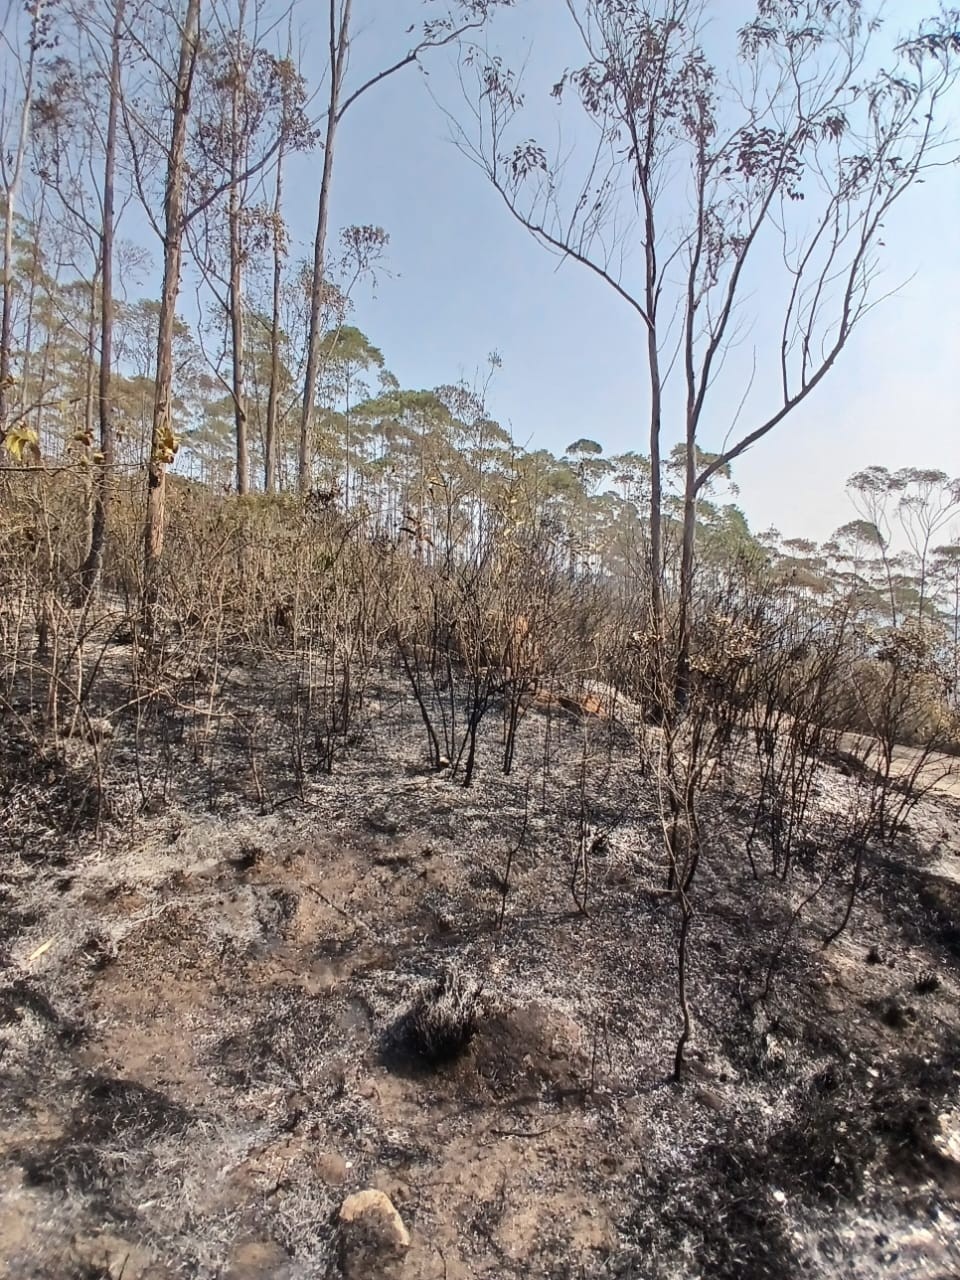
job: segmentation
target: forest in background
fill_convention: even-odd
[[[732,500],[731,463],[816,388],[871,305],[884,215],[943,157],[956,24],[946,8],[896,47],[896,70],[874,66],[884,34],[855,5],[763,4],[739,33],[738,59],[768,95],[730,114],[730,93],[699,43],[708,5],[571,7],[590,60],[555,84],[554,98],[572,94],[599,134],[597,152],[564,220],[564,192],[546,149],[508,135],[524,97],[496,42],[496,18],[513,0],[467,0],[424,8],[392,60],[354,83],[348,61],[365,16],[352,2],[330,5],[326,65],[308,76],[294,47],[299,11],[254,0],[218,0],[181,6],[129,0],[94,6],[39,0],[7,6],[4,41],[3,150],[4,225],[0,423],[7,468],[38,466],[83,474],[89,547],[78,569],[88,590],[101,573],[112,487],[139,472],[148,475],[144,577],[162,554],[167,467],[218,494],[317,492],[359,517],[367,534],[478,547],[484,540],[484,507],[533,488],[522,518],[553,532],[572,571],[621,572],[627,560],[647,558],[646,585],[656,631],[667,631],[660,581],[671,580],[678,648],[685,650],[694,545],[707,558],[761,548],[815,591],[850,578],[875,596],[888,623],[950,610],[952,480],[935,472],[869,470],[852,479],[859,515],[822,548],[751,531]],[[650,446],[610,459],[592,438],[575,440],[562,458],[518,447],[486,411],[483,385],[403,389],[351,314],[357,284],[376,275],[390,237],[371,224],[334,230],[330,217],[339,129],[352,106],[382,84],[454,51],[470,107],[453,132],[535,239],[595,272],[632,304],[649,334]],[[820,189],[786,265],[782,405],[718,454],[702,447],[697,431],[741,308],[754,244],[812,196],[803,179]],[[312,152],[323,159],[313,261],[295,255],[285,219],[285,174],[292,155]],[[614,277],[611,254],[626,241],[618,185],[636,186],[646,271],[637,288]],[[689,161],[695,203],[690,227],[673,228],[659,211],[671,164]],[[683,334],[667,364],[674,336],[658,312],[673,290],[688,294]],[[160,250],[162,295],[136,298],[136,282],[153,273]],[[685,441],[660,447],[669,412],[686,421]],[[687,407],[667,398],[682,353]],[[630,140],[629,153],[601,177],[598,159]],[[871,84],[867,116],[857,116],[861,71]],[[195,292],[190,320],[176,312],[188,284]],[[796,103],[782,96],[803,72],[809,76]],[[903,528],[891,539],[894,507]]]

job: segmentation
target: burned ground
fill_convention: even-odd
[[[284,1280],[336,1275],[335,1218],[346,1194],[373,1185],[390,1195],[411,1231],[410,1277],[909,1277],[944,1280],[960,1271],[960,1126],[958,1053],[960,806],[950,794],[930,793],[894,846],[873,850],[850,926],[828,947],[843,895],[814,889],[843,881],[827,836],[856,784],[825,763],[818,778],[817,815],[789,886],[769,872],[759,842],[755,878],[743,848],[750,810],[735,776],[705,798],[704,858],[696,892],[690,988],[696,1030],[683,1084],[669,1081],[676,1034],[676,909],[666,890],[655,776],[633,725],[530,709],[512,775],[498,772],[498,731],[489,728],[472,788],[425,767],[416,717],[386,672],[333,769],[292,788],[284,743],[268,740],[256,762],[236,716],[198,747],[185,717],[168,709],[160,747],[121,719],[97,758],[111,804],[101,815],[89,808],[90,744],[75,743],[52,762],[22,761],[5,783],[0,921],[0,1253],[11,1277],[145,1280],[181,1276]],[[147,794],[130,795],[136,735]]]

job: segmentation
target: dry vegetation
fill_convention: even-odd
[[[65,488],[19,472],[4,479],[2,751],[2,1251],[11,1277],[305,1277],[337,1274],[336,1213],[348,1192],[373,1185],[389,1193],[413,1235],[405,1276],[895,1276],[947,1280],[960,1266],[960,1124],[957,1107],[960,928],[960,806],[936,729],[909,752],[898,745],[933,679],[925,654],[858,653],[849,618],[736,562],[714,575],[698,603],[696,676],[684,715],[663,715],[655,648],[610,581],[551,563],[545,544],[500,538],[476,554],[444,562],[411,539],[375,540],[334,505],[216,498],[191,485],[174,487],[165,575],[148,634],[140,607],[136,507],[120,494],[101,596],[77,604],[71,582],[82,541]],[[889,726],[889,739],[850,734],[852,713]]]

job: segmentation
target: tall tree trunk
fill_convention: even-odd
[[[309,490],[311,481],[310,448],[314,422],[316,387],[319,373],[322,336],[320,325],[325,283],[325,259],[336,135],[341,94],[346,68],[352,0],[341,0],[339,28],[336,17],[336,0],[329,0],[329,34],[330,90],[315,244],[307,344],[307,352],[298,458],[298,489],[302,494]]]
[[[694,428],[688,430],[685,448],[685,476],[679,600],[676,673],[674,694],[676,706],[683,708],[688,701],[690,688],[690,645],[691,639],[690,616],[692,603],[697,510],[696,467],[697,448]]]
[[[114,322],[113,269],[115,209],[114,185],[117,129],[120,92],[120,46],[125,0],[115,0],[114,19],[111,40],[110,92],[104,158],[100,260],[101,290],[100,356],[98,381],[99,459],[94,478],[94,505],[89,550],[82,572],[83,589],[89,594],[98,590],[102,573],[105,542],[109,522],[112,475],[116,447],[111,395],[113,331]]]
[[[282,142],[278,152],[274,202],[272,307],[270,337],[270,365],[264,448],[264,485],[266,493],[274,493],[277,487],[278,419],[279,406],[280,352],[280,313],[284,239],[281,220],[282,212],[282,183],[285,152]]]
[[[662,521],[662,461],[661,457],[662,393],[656,330],[652,322],[647,330],[649,375],[651,396],[650,407],[649,442],[651,481],[649,524],[650,532],[650,593],[652,620],[657,636],[660,653],[666,640],[663,573],[664,567]]]
[[[97,385],[96,358],[98,325],[97,314],[98,291],[100,284],[99,251],[90,284],[87,326],[84,348],[84,364],[83,423],[82,428],[83,446],[87,459],[93,443]],[[92,539],[95,493],[93,477],[89,468],[85,468],[82,473],[82,481],[84,501],[84,521],[86,529],[86,541],[88,548]],[[79,581],[80,599],[83,595],[82,570]]]
[[[686,414],[684,468],[684,494],[676,659],[674,682],[674,704],[681,708],[687,705],[690,691],[691,612],[692,608],[698,486],[698,460],[697,437],[702,400],[698,391],[695,352],[699,314],[698,281],[707,240],[708,219],[706,185],[709,162],[704,142],[701,138],[697,166],[697,228],[687,278],[684,330],[684,373],[686,385]]]
[[[47,187],[43,184],[40,191],[39,206],[35,220],[31,223],[31,234],[32,240],[29,282],[26,303],[20,385],[15,400],[18,411],[22,412],[39,397],[31,396],[29,390],[32,371],[31,355],[33,351],[35,315],[38,287],[42,269],[42,256],[40,247],[45,218]]]
[[[244,377],[244,326],[242,280],[241,206],[239,189],[233,184],[230,195],[230,275],[229,298],[232,352],[231,365],[236,444],[236,473],[237,493],[242,496],[249,492],[249,450],[247,400]]]
[[[231,97],[232,139],[228,221],[229,225],[229,307],[232,351],[231,360],[231,388],[234,410],[236,449],[236,482],[238,495],[245,496],[249,491],[250,478],[247,399],[245,384],[244,319],[243,312],[243,277],[242,192],[240,188],[240,175],[243,168],[243,158],[240,153],[241,141],[240,118],[241,96],[245,91],[246,83],[242,58],[245,5],[241,3],[237,26],[237,38]]]
[[[662,513],[662,469],[661,446],[662,411],[662,380],[658,347],[657,315],[659,288],[654,202],[649,187],[649,173],[645,173],[642,187],[645,227],[645,305],[647,321],[647,353],[650,394],[649,448],[650,452],[651,484],[649,523],[650,535],[650,599],[652,622],[656,637],[657,664],[655,674],[654,700],[659,713],[665,713],[667,697],[662,678],[665,665],[667,640],[664,595],[664,567]]]
[[[187,0],[175,88],[164,200],[164,262],[158,331],[156,371],[149,458],[147,465],[147,506],[144,527],[144,573],[148,623],[151,622],[159,584],[159,564],[164,542],[166,470],[174,455],[175,444],[172,426],[173,343],[182,258],[183,206],[186,171],[185,156],[190,96],[199,43],[200,27],[200,0]]]
[[[24,87],[16,149],[12,156],[10,175],[5,184],[5,192],[2,297],[0,304],[0,444],[6,433],[9,393],[12,381],[11,364],[12,327],[14,283],[13,278],[13,246],[16,203],[22,179],[24,162],[29,138],[37,51],[40,46],[40,28],[45,5],[44,0],[32,0],[28,7],[31,18],[27,62],[23,77]]]

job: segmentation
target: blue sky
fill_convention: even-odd
[[[463,375],[470,380],[494,348],[504,359],[490,392],[491,410],[522,442],[559,451],[581,435],[598,439],[609,453],[644,448],[646,403],[638,322],[610,291],[573,262],[560,266],[513,221],[485,179],[452,145],[448,127],[414,69],[371,92],[345,119],[337,155],[333,223],[381,223],[389,232],[388,270],[375,296],[360,296],[355,319],[383,349],[390,367],[405,385],[431,386]],[[777,527],[786,534],[824,537],[852,515],[842,484],[849,473],[870,464],[932,466],[960,475],[960,169],[954,167],[919,187],[886,230],[885,286],[914,275],[902,291],[867,319],[829,380],[794,416],[735,465],[741,503],[755,528]],[[543,89],[577,58],[561,0],[519,0],[517,11],[498,23],[491,40],[514,60],[514,50],[531,48],[530,103],[544,101]],[[355,0],[361,20],[378,15],[357,44],[353,73],[360,75],[404,50],[403,19],[418,12],[415,3],[397,0],[394,20],[383,20],[382,0]],[[299,161],[290,173],[288,213],[294,236],[306,250],[312,239],[320,164],[315,159]],[[431,62],[432,90],[455,109],[459,100],[447,62]],[[900,0],[887,6],[889,27],[900,31],[927,10],[913,0]],[[741,0],[716,5],[721,35],[745,10]],[[319,11],[315,30],[300,21],[307,54],[322,37]],[[537,107],[538,126],[550,118]]]

